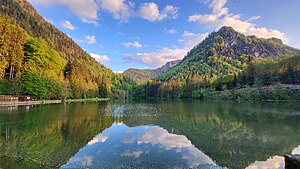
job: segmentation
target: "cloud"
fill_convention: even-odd
[[[66,6],[73,12],[74,12],[81,21],[87,23],[97,24],[98,17],[97,16],[98,11],[98,7],[95,1],[93,0],[49,0],[29,0],[30,3],[40,5],[47,6],[62,5]]]
[[[181,59],[184,57],[187,52],[185,49],[181,49],[176,46],[171,47],[173,48],[166,48],[166,47],[155,52],[143,53],[138,53],[135,55],[126,54],[123,56],[123,60],[128,63],[129,62],[137,62],[146,64],[148,67],[155,68],[159,67],[163,65],[167,62],[176,60]]]
[[[167,5],[163,10],[164,11],[159,11],[158,6],[156,3],[152,2],[148,3],[142,3],[139,9],[138,13],[140,17],[151,22],[159,21],[164,19],[168,17],[172,18],[174,19],[178,17],[178,8],[171,5]]]
[[[75,28],[71,23],[71,22],[67,20],[61,23],[61,24],[65,29],[74,30]]]
[[[142,44],[137,41],[133,42],[128,42],[122,43],[123,46],[127,48],[133,47],[136,48],[141,48],[144,46]]]
[[[230,13],[228,8],[224,6],[227,4],[227,0],[213,0],[209,7],[213,10],[211,14],[197,14],[189,16],[189,22],[197,22],[208,27],[216,30],[222,27],[223,26],[230,26],[242,33],[248,35],[255,35],[259,37],[267,38],[274,37],[281,39],[286,43],[287,39],[284,33],[274,29],[268,29],[264,27],[255,27],[257,26],[249,21],[251,21],[256,20],[260,18],[260,16],[254,16],[247,20],[241,20],[240,15],[240,14],[235,15]]]
[[[88,35],[87,37],[86,35],[87,42],[88,44],[92,44],[96,43],[96,39],[94,35]]]
[[[102,63],[110,61],[110,58],[109,57],[105,55],[101,55],[93,53],[90,53],[91,57],[95,58],[97,62],[98,61],[100,63]]]
[[[260,16],[254,16],[252,17],[247,20],[248,22],[260,19],[262,17]]]
[[[164,31],[165,33],[172,34],[177,34],[179,32],[175,29],[166,29],[165,27]]]
[[[204,40],[209,34],[210,33],[198,34],[193,33],[186,31],[184,31],[184,34],[183,34],[181,39],[177,40],[180,42],[184,44],[185,45],[185,49],[190,50]]]
[[[122,22],[128,22],[129,18],[133,16],[142,18],[152,22],[162,20],[166,18],[170,18],[175,19],[178,17],[178,8],[171,5],[167,5],[164,9],[160,11],[157,4],[153,2],[141,4],[138,10],[134,10],[135,4],[128,0],[28,0],[30,3],[38,5],[47,6],[53,6],[62,5],[67,7],[83,22],[98,25],[98,13],[101,9],[112,14],[113,18]]]
[[[125,71],[112,71],[116,74],[120,74],[124,72]]]
[[[163,65],[167,62],[177,60],[183,59],[183,58],[187,53],[190,50],[197,45],[202,41],[208,36],[208,33],[200,34],[193,33],[186,31],[185,31],[181,38],[177,40],[185,46],[181,48],[177,47],[179,46],[175,46],[169,47],[170,48],[165,47],[159,50],[153,52],[139,53],[135,54],[137,55],[126,54],[122,57],[126,64],[127,63],[134,63],[132,62],[142,63],[151,68],[155,68],[159,67]]]
[[[133,15],[133,13],[132,9],[134,6],[135,5],[131,2],[130,1],[128,2],[124,0],[99,0],[100,6],[103,9],[111,13],[115,19],[119,20],[123,22],[127,22],[129,17]]]

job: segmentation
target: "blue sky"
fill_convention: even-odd
[[[265,38],[274,37],[280,38],[286,43],[296,48],[300,48],[300,24],[299,20],[300,16],[300,0],[130,0],[29,0],[29,1],[43,17],[65,33],[74,40],[86,51],[94,57],[100,62],[114,71],[123,71],[129,68],[156,68],[169,61],[182,59],[189,50],[204,39],[211,32],[217,30],[223,25],[231,26],[235,29],[247,35],[254,35]]]

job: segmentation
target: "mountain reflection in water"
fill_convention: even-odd
[[[105,130],[100,134],[96,136],[84,147],[69,160],[66,164],[61,167],[62,169],[71,168],[120,168],[124,167],[131,168],[211,168],[221,168],[213,162],[213,160],[198,149],[188,140],[186,136],[169,133],[167,130],[157,126],[145,126],[129,127],[122,123],[117,124],[115,123],[109,128]]]
[[[298,154],[300,150],[299,144],[300,136],[300,104],[262,103],[239,103],[213,102],[185,100],[178,100],[163,101],[151,100],[149,101],[134,101],[126,103],[121,102],[79,103],[60,105],[49,105],[28,107],[19,107],[15,109],[0,109],[0,168],[21,169],[35,169],[46,168],[53,169],[62,167],[69,168],[185,168],[191,167],[198,168],[214,168],[227,167],[231,169],[240,169],[245,168],[249,169],[270,168],[279,169],[284,167],[284,154]],[[123,122],[124,124],[114,124],[114,122]]]

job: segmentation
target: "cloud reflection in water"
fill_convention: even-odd
[[[100,134],[96,136],[72,158],[64,165],[60,168],[141,168],[216,168],[221,168],[213,162],[211,158],[198,149],[188,140],[186,136],[173,134],[162,128],[157,126],[145,126],[129,127],[124,124],[120,123],[118,124],[114,124]]]

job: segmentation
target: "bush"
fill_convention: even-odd
[[[195,99],[203,99],[207,96],[208,92],[206,89],[202,88],[200,89],[194,90],[192,93],[192,98]]]

